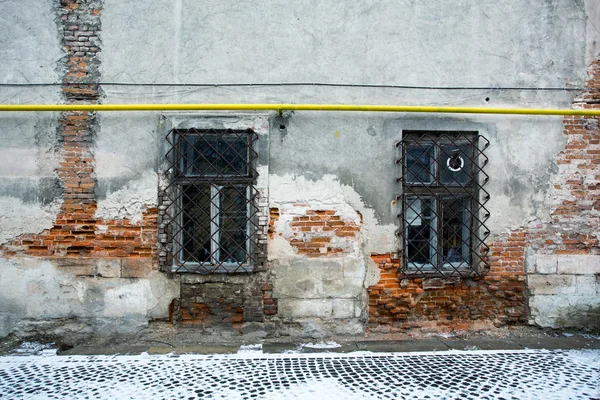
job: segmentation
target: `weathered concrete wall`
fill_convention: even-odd
[[[528,275],[528,285],[530,289],[531,298],[530,305],[533,322],[542,326],[569,327],[583,327],[598,330],[600,326],[600,257],[587,255],[554,255],[536,254],[532,260],[532,270]]]
[[[548,203],[554,207],[551,223],[538,223],[530,227],[526,263],[530,296],[531,320],[540,326],[563,327],[579,327],[598,330],[600,323],[600,298],[599,294],[600,256],[600,118],[566,117],[564,121],[564,134],[568,142],[557,158],[558,170],[551,178],[552,187],[548,195]],[[596,60],[589,68],[587,85],[593,91],[577,96],[575,107],[598,109],[600,97],[600,60]]]
[[[159,272],[149,272],[143,279],[129,278],[134,264],[122,264],[120,259],[83,259],[41,260],[33,258],[0,260],[0,303],[2,307],[0,314],[0,338],[13,332],[22,336],[57,336],[72,340],[91,334],[134,333],[147,325],[149,320],[163,318],[168,315],[171,299],[178,296],[179,287],[177,280],[166,280]]]
[[[57,131],[58,125],[56,113],[34,114],[3,113],[0,117],[2,143],[0,153],[0,244],[20,234],[39,231],[50,227],[61,203],[61,189],[54,170],[58,165],[60,154]],[[29,82],[55,82],[58,77],[55,71],[56,63],[62,56],[54,19],[54,10],[50,2],[41,0],[31,2],[31,9],[24,15],[20,2],[2,2],[3,21],[0,25],[0,33],[3,43],[0,49],[0,83]],[[13,87],[5,87],[0,90],[0,103],[29,103],[60,102],[60,88],[38,88],[31,90]]]
[[[270,206],[277,216],[272,214],[271,238],[268,251],[272,266],[273,297],[278,301],[279,311],[278,315],[283,321],[299,323],[304,331],[317,336],[332,332],[340,334],[360,334],[365,320],[365,289],[369,283],[366,278],[374,272],[368,273],[363,251],[364,246],[372,247],[377,240],[392,244],[395,238],[393,226],[378,226],[372,212],[363,205],[359,196],[351,187],[342,185],[334,175],[325,175],[322,180],[313,181],[302,176],[285,175],[281,176],[271,175]],[[365,234],[369,228],[373,229],[370,235]]]
[[[341,4],[331,1],[304,0],[290,4],[282,0],[253,2],[225,1],[208,7],[191,0],[159,0],[135,5],[109,0],[104,4],[103,75],[107,81],[164,82],[242,82],[321,81],[374,82],[421,85],[426,84],[487,85],[494,86],[538,84],[542,86],[561,86],[566,78],[572,83],[584,83],[575,71],[584,68],[586,21],[581,8],[567,0],[538,1],[527,4],[503,1],[460,2],[441,6],[417,1],[354,2]],[[131,64],[127,55],[144,54]],[[224,89],[222,97],[232,97],[233,93]],[[251,93],[256,96],[265,96],[263,89]],[[588,1],[590,9],[595,8],[592,1]]]
[[[118,319],[127,314],[135,321],[176,316],[210,332],[213,324],[232,326],[235,332],[322,335],[330,333],[358,334],[368,326],[384,331],[413,329],[446,330],[526,321],[546,326],[588,326],[596,306],[592,272],[586,269],[550,274],[535,269],[544,257],[566,257],[560,264],[573,263],[563,252],[579,251],[587,265],[598,265],[597,179],[597,120],[550,117],[296,112],[270,115],[261,181],[270,215],[269,268],[249,276],[183,276],[181,282],[158,271],[159,189],[166,134],[164,113],[0,114],[0,130],[6,139],[0,146],[0,242],[6,266],[0,273],[0,286],[11,282],[26,288],[37,272],[52,280],[71,282],[97,294],[69,300],[48,318]],[[232,83],[315,82],[428,86],[529,87],[597,87],[585,70],[600,52],[599,35],[593,24],[600,12],[599,2],[578,0],[454,2],[446,5],[412,1],[399,2],[263,1],[223,1],[207,6],[191,0],[155,0],[138,4],[109,0],[38,1],[25,14],[19,1],[2,2],[4,21],[0,28],[0,83],[63,82],[60,88],[0,88],[1,102],[206,103],[278,102],[452,105],[571,108],[576,91],[439,90],[300,86],[296,87],[236,87],[96,86],[98,82],[149,83]],[[486,171],[490,176],[490,273],[479,281],[407,282],[397,271],[398,225],[396,197],[399,193],[396,144],[404,130],[476,130],[490,141]],[[28,296],[9,296],[0,333],[23,328],[20,322],[46,318]],[[103,294],[119,288],[126,296],[143,293],[136,303],[101,301]],[[62,288],[45,281],[40,298],[71,298]],[[592,166],[582,178],[580,169],[571,150],[581,151]],[[585,290],[571,296],[573,282],[586,282]],[[548,293],[546,279],[565,283]],[[89,322],[95,330],[119,325]],[[559,304],[567,297],[572,307],[563,311]],[[111,315],[111,306],[121,307],[125,314]],[[560,248],[552,248],[551,237],[560,237]],[[79,261],[86,277],[71,269]],[[31,274],[17,274],[24,262]],[[192,119],[216,113],[193,113]],[[564,318],[568,313],[580,315],[582,319]],[[591,98],[583,107],[597,107]],[[206,307],[222,311],[206,314]],[[219,118],[238,114],[221,112]]]
[[[0,303],[0,337],[13,332],[23,336],[37,335],[60,336],[69,340],[80,339],[91,333],[104,334],[134,332],[154,318],[168,318],[170,302],[179,295],[178,279],[168,279],[158,271],[152,257],[156,247],[156,185],[152,197],[132,187],[138,201],[147,203],[132,209],[96,203],[95,144],[98,124],[95,115],[90,113],[65,113],[60,115],[2,114],[1,129],[7,139],[1,149],[0,222],[0,253],[3,257],[0,269],[0,286],[3,294]],[[69,1],[57,2],[51,8],[49,1],[34,5],[28,15],[17,2],[3,2],[6,44],[3,48],[2,83],[63,83],[53,89],[43,87],[25,91],[21,88],[2,88],[1,98],[7,103],[97,102],[100,92],[97,88],[99,59],[102,1],[91,0],[86,2]],[[125,197],[125,188],[117,196]]]

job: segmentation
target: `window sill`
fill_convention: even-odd
[[[201,275],[220,274],[249,274],[257,271],[256,267],[248,265],[230,265],[232,266],[224,265],[219,266],[207,265],[203,265],[195,263],[191,263],[186,265],[174,265],[171,267],[170,272],[176,274],[197,274]]]
[[[403,269],[399,269],[399,273],[408,278],[432,278],[459,277],[472,278],[481,276],[483,274],[479,271],[468,268],[463,268],[465,269],[443,271],[437,270],[423,270]]]

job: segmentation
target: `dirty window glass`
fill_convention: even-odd
[[[211,206],[212,202],[211,195],[211,186],[207,184],[201,185],[184,185],[181,191],[182,219],[182,231],[181,256],[183,260],[193,259],[202,262],[209,262],[211,258]]]
[[[460,198],[444,197],[442,200],[442,225],[441,244],[443,264],[452,263],[455,265],[468,265],[469,261],[471,228],[470,223],[471,212],[470,211],[470,203],[469,199],[464,197]]]
[[[220,195],[220,199],[218,212],[219,216],[219,232],[220,240],[219,257],[220,261],[225,263],[244,262],[246,255],[246,243],[248,239],[247,232],[247,205],[246,196],[247,187],[243,185],[237,185],[235,186],[226,186],[219,188]]]
[[[470,184],[471,176],[471,162],[472,164],[471,147],[469,144],[441,144],[439,154],[440,176],[440,183],[446,185],[465,185]]]
[[[187,176],[248,175],[248,137],[245,135],[224,135],[205,133],[203,134],[184,134],[181,139],[181,150],[180,169],[183,174]]]
[[[166,159],[170,163],[171,185],[163,196],[171,218],[169,229],[166,235],[172,246],[165,257],[173,272],[215,273],[232,273],[251,272],[263,254],[256,249],[262,249],[258,234],[257,190],[255,184],[258,174],[256,167],[258,160],[258,135],[249,129],[244,131],[206,129],[172,130],[169,136],[175,139]]]
[[[428,264],[435,264],[437,253],[435,242],[436,233],[435,200],[432,198],[422,197],[424,198],[412,198],[407,200],[405,213],[407,224],[406,232],[407,244],[407,255],[409,263]]]
[[[427,184],[432,183],[435,179],[435,147],[432,145],[413,145],[406,148],[406,182],[413,184]]]
[[[401,142],[396,143],[396,147],[401,147],[401,157],[395,162],[401,165],[402,178],[395,180],[402,183],[402,195],[395,197],[402,200],[402,211],[398,215],[402,222],[402,237],[401,252],[404,271],[412,274],[425,273],[437,273],[478,274],[481,266],[486,265],[485,252],[479,250],[489,248],[484,239],[490,234],[484,223],[490,217],[485,205],[489,200],[489,194],[483,187],[490,177],[482,170],[489,160],[482,151],[490,144],[488,140],[474,132],[451,132],[409,131],[403,133]]]

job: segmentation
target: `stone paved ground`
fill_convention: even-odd
[[[416,353],[372,353],[366,352],[297,354],[266,354],[257,346],[235,354],[215,355],[191,355],[181,354],[118,356],[82,356],[30,355],[9,355],[0,357],[0,399],[192,399],[203,398],[226,399],[431,399],[600,399],[600,350],[494,350],[424,352]]]

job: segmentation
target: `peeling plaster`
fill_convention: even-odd
[[[277,234],[268,241],[268,260],[283,260],[294,257],[298,256],[287,239]]]
[[[258,177],[255,185],[258,189],[259,191],[263,192],[269,191],[268,190],[269,178],[268,172],[269,170],[268,166],[263,165],[259,165],[257,168]]]
[[[280,315],[284,318],[296,318],[310,310],[311,315],[316,315],[323,319],[315,325],[322,324],[331,319],[346,318],[346,324],[353,324],[361,333],[367,307],[365,288],[378,281],[379,271],[369,257],[372,252],[387,252],[394,251],[397,245],[395,235],[396,225],[379,225],[374,210],[366,206],[361,196],[350,186],[342,184],[336,175],[325,175],[320,179],[309,179],[310,171],[304,175],[269,175],[270,207],[279,208],[279,217],[274,225],[275,234],[269,241],[269,258],[272,262],[272,281],[274,286],[273,293],[280,303]],[[353,238],[335,238],[331,241],[340,239],[345,243],[337,243],[336,247],[352,246],[352,252],[347,253],[341,258],[306,258],[296,253],[286,238],[295,237],[290,223],[294,216],[303,216],[309,210],[334,210],[341,219],[361,227],[360,236]]]
[[[131,279],[76,276],[51,261],[28,258],[15,260],[0,259],[0,303],[3,307],[0,311],[0,337],[11,332],[19,321],[28,318],[35,320],[54,320],[60,325],[61,320],[95,318],[98,324],[97,333],[125,332],[133,326],[128,322],[136,321],[137,326],[145,324],[148,318],[167,318],[169,305],[172,299],[179,296],[179,281],[171,279],[155,270],[146,278]],[[104,326],[102,321],[113,321]],[[9,292],[10,298],[2,297]]]
[[[147,207],[157,205],[158,175],[153,171],[145,171],[138,180],[131,181],[124,187],[114,192],[107,194],[106,198],[98,202],[98,207],[96,213],[96,218],[101,219],[118,219],[127,218],[134,224],[139,223],[142,219],[143,212]]]
[[[12,197],[2,196],[0,199],[0,243],[5,243],[9,240],[20,235],[28,233],[37,232],[52,228],[55,218],[61,207],[62,201],[56,200],[48,205],[44,206],[38,203],[25,203],[20,199]]]
[[[342,184],[335,175],[324,175],[320,180],[312,180],[304,175],[298,175],[286,174],[282,176],[273,174],[269,176],[270,206],[280,208],[282,215],[287,213],[302,214],[306,204],[313,209],[332,209],[337,211],[339,215],[351,220],[357,225],[361,225],[361,214],[362,222],[361,234],[363,242],[363,253],[384,253],[397,250],[397,240],[395,234],[397,226],[392,224],[382,225],[378,223],[374,210],[365,205],[360,195],[351,186]],[[283,221],[278,221],[276,228],[285,233],[289,227],[284,226]]]

